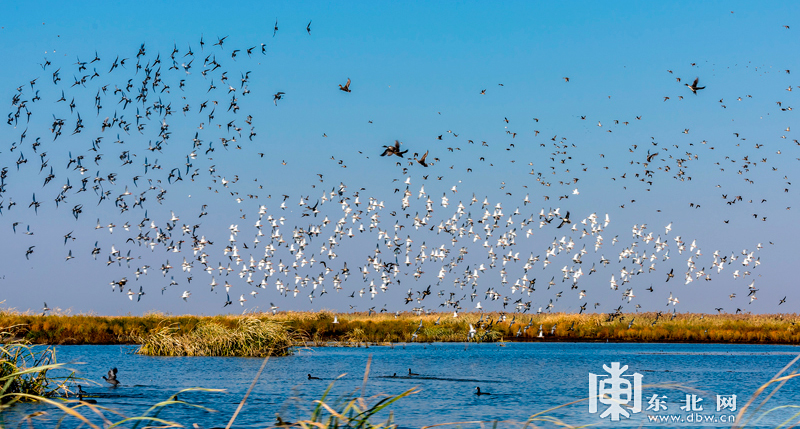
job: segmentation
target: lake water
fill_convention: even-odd
[[[610,406],[599,402],[596,413],[590,413],[588,399],[546,414],[573,425],[594,423],[599,427],[730,427],[729,419],[736,415],[755,391],[800,353],[800,348],[792,346],[752,345],[583,343],[530,343],[482,344],[445,343],[345,348],[301,348],[291,357],[271,358],[232,427],[242,428],[273,426],[277,412],[287,421],[309,416],[313,403],[335,379],[330,399],[342,398],[361,387],[368,357],[373,356],[365,395],[398,394],[415,386],[419,392],[396,402],[389,407],[400,427],[409,428],[448,422],[484,421],[503,420],[496,427],[515,427],[510,421],[522,422],[535,413],[588,397],[590,372],[605,380],[611,375],[602,368],[615,362],[629,366],[622,378],[634,384],[633,373],[641,373],[642,411],[612,422],[611,416],[599,417]],[[180,390],[193,387],[225,389],[225,393],[190,393],[180,398],[218,411],[213,413],[181,405],[166,409],[158,416],[191,427],[194,422],[205,428],[226,426],[264,360],[247,358],[147,357],[132,354],[134,348],[125,346],[58,346],[58,362],[67,362],[84,378],[83,389],[101,405],[118,411],[127,416],[142,415],[148,407]],[[22,405],[0,415],[4,427],[17,427],[25,415],[44,408],[50,412],[33,420],[33,427],[52,427],[61,413],[38,405]],[[800,405],[800,379],[787,382],[770,400],[764,410],[779,405]],[[746,427],[774,427],[793,414],[794,409],[781,409]],[[118,368],[119,387],[111,387],[101,378],[112,366]],[[717,394],[728,408],[717,411]],[[77,427],[77,421],[66,419],[63,427]],[[492,395],[475,396],[476,386]],[[736,395],[736,412],[732,412],[731,395]],[[463,424],[459,427],[481,427],[477,424]],[[321,379],[309,381],[307,373]],[[409,368],[418,375],[408,376]],[[667,421],[651,422],[656,417]],[[680,409],[687,405],[695,411]]]

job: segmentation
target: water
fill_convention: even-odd
[[[697,427],[730,427],[730,424],[686,423],[687,416],[696,414],[704,418],[728,418],[736,414],[728,410],[716,411],[717,395],[737,395],[737,413],[754,392],[800,352],[795,346],[755,345],[577,343],[530,343],[478,344],[449,343],[443,344],[415,344],[362,348],[302,348],[291,357],[271,358],[233,427],[265,427],[274,424],[276,412],[289,421],[309,416],[313,403],[335,379],[330,398],[339,398],[361,387],[369,355],[373,358],[365,395],[398,394],[415,386],[419,392],[390,405],[399,427],[420,427],[437,423],[498,420],[523,422],[532,414],[588,397],[589,372],[608,377],[602,366],[617,362],[630,367],[625,374],[642,373],[644,411],[616,422],[598,416],[608,407],[598,403],[598,413],[589,414],[587,400],[547,413],[572,425],[593,423],[601,427]],[[225,427],[262,364],[263,359],[237,358],[166,358],[137,356],[127,346],[58,346],[58,362],[67,362],[84,378],[83,389],[100,404],[129,416],[142,415],[148,408],[182,389],[194,387],[225,389],[224,393],[187,393],[180,398],[218,411],[213,413],[183,406],[166,409],[159,417],[180,422],[187,427],[196,422],[205,427]],[[788,382],[771,400],[769,405],[800,404],[800,380]],[[41,405],[22,405],[2,415],[5,427],[16,427],[24,415],[43,409]],[[793,412],[784,409],[748,427],[774,427]],[[121,386],[113,389],[100,378],[113,366],[118,367]],[[688,394],[695,394],[704,411],[695,413],[680,410]],[[52,411],[34,419],[34,427],[52,427],[60,412]],[[684,418],[683,424],[649,423],[647,415]],[[653,395],[666,396],[666,410],[646,410]],[[660,384],[676,384],[683,388],[649,387]],[[476,386],[492,395],[475,396]],[[77,427],[77,420],[67,420],[64,427]],[[497,427],[511,427],[512,423],[500,423]],[[321,379],[309,381],[307,373]],[[408,376],[409,368],[419,376]],[[464,423],[460,427],[479,427]]]

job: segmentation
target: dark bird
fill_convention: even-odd
[[[484,395],[491,395],[491,393],[487,392],[481,392],[480,387],[476,387],[476,392],[475,394],[479,396]]]
[[[346,84],[343,87],[340,83],[339,85],[339,89],[345,92],[351,92],[351,90],[349,88],[351,81],[348,77]]]
[[[415,159],[417,163],[418,163],[424,167],[428,167],[429,165],[426,161],[426,157],[428,156],[428,152],[430,151],[426,151],[424,155],[419,159]]]
[[[396,155],[402,158],[404,154],[408,152],[408,150],[402,151],[400,149],[400,145],[401,143],[397,140],[396,140],[394,145],[392,146],[388,146],[384,145],[385,150],[384,151],[380,156],[392,155]]]
[[[560,228],[566,224],[570,224],[571,222],[569,218],[569,211],[567,211],[566,215],[563,217],[561,222],[557,228]]]
[[[286,95],[285,94],[284,92],[276,92],[278,93],[274,94],[274,100],[273,100],[276,106],[277,106],[277,101],[282,99],[282,95]]]
[[[689,84],[685,84],[685,86],[686,86],[696,95],[698,90],[701,90],[706,88],[704,87],[705,86],[701,87],[696,86],[698,85],[699,78],[696,78],[691,85]]]
[[[97,401],[93,399],[85,399],[83,398],[83,394],[79,393],[78,396],[78,400],[85,403],[92,404],[97,404]]]
[[[108,375],[106,376],[102,376],[103,379],[108,383],[114,386],[116,386],[120,384],[116,377],[118,370],[117,368],[113,368],[108,371]]]
[[[308,380],[318,380],[321,378],[317,377],[311,376],[311,374],[308,374]]]

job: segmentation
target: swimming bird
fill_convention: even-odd
[[[103,379],[108,383],[114,386],[116,386],[120,384],[116,377],[117,375],[118,370],[117,368],[113,368],[108,371],[108,375],[106,376],[102,376]]]
[[[285,427],[294,426],[294,423],[285,421],[276,413],[276,419],[277,421],[275,425],[277,427]]]
[[[84,394],[79,392],[78,396],[78,400],[81,402],[82,402],[90,404],[97,404],[97,401],[93,399],[84,399],[83,395]]]
[[[487,392],[481,392],[480,387],[476,387],[476,392],[475,394],[479,396],[484,395],[491,395],[491,393]]]
[[[409,367],[408,374],[410,376],[417,376],[421,374],[415,373],[413,373]]]
[[[319,380],[320,378],[312,376],[311,374],[308,374],[308,380]]]

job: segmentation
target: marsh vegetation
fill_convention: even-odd
[[[335,313],[330,311],[308,312],[250,313],[246,315],[202,316],[152,313],[141,316],[104,316],[81,314],[74,315],[59,313],[44,315],[4,310],[0,312],[0,324],[10,336],[34,344],[143,344],[147,350],[168,355],[205,355],[217,353],[228,356],[226,349],[243,346],[246,341],[252,343],[243,355],[260,356],[263,349],[286,350],[287,344],[356,346],[366,344],[386,344],[406,342],[581,341],[750,343],[755,344],[800,344],[800,317],[795,314],[756,315],[752,314],[636,313],[619,315],[555,313],[546,314],[461,313],[455,318],[451,312],[417,315],[410,313]],[[470,337],[470,324],[477,331]]]

